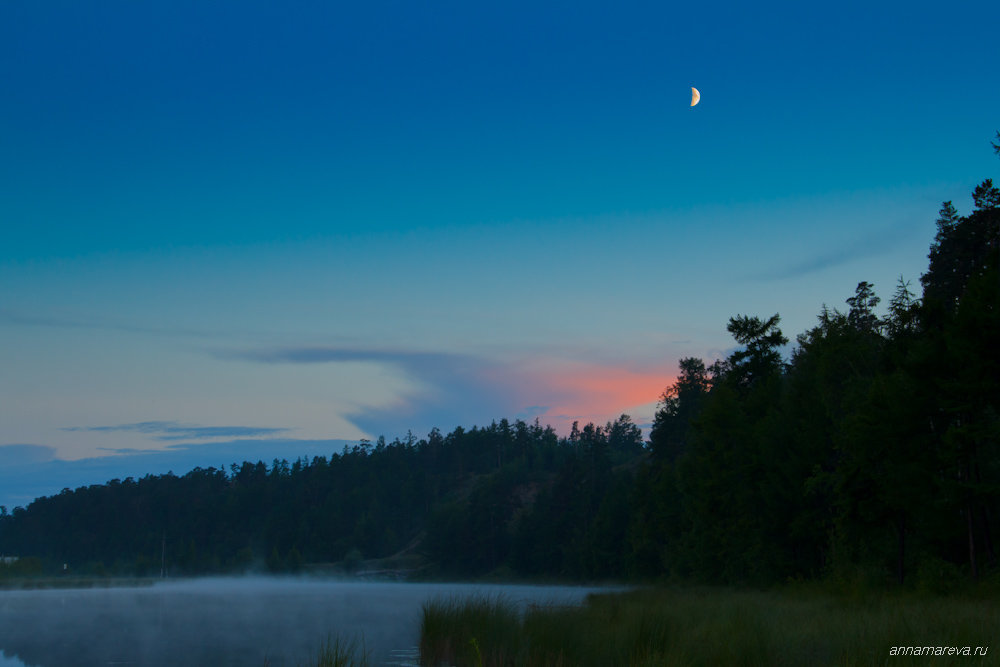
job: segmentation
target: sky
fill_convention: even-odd
[[[991,2],[930,3],[332,2],[58,1],[8,0],[0,5],[0,505],[24,505],[37,496],[120,477],[334,453],[347,442],[487,424],[500,418],[538,420],[566,434],[572,421],[603,423],[624,413],[647,426],[682,357],[721,358],[734,348],[724,326],[732,315],[779,315],[790,339],[814,325],[822,304],[840,308],[864,279],[887,301],[901,275],[917,292],[938,210],[945,199],[968,214],[973,186],[1000,173],[991,142],[1000,126],[996,36],[1000,7]],[[691,86],[701,91],[701,103],[691,108]]]

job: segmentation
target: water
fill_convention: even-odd
[[[213,665],[297,666],[310,664],[328,638],[362,641],[374,665],[411,665],[416,664],[421,605],[430,599],[500,594],[520,604],[578,604],[593,589],[584,587],[373,582],[267,578],[228,579],[200,579],[160,583],[148,587],[130,588],[0,591],[0,667],[62,667],[66,665]]]

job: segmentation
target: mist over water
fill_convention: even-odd
[[[311,664],[327,638],[362,639],[373,664],[400,664],[400,656],[418,645],[421,605],[431,599],[501,594],[518,604],[579,604],[595,587],[406,583],[267,578],[219,578],[157,583],[147,587],[0,591],[0,666],[61,667],[65,665],[253,665],[277,667]]]

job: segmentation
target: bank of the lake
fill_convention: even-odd
[[[995,597],[979,595],[944,597],[907,592],[846,595],[810,587],[763,591],[684,587],[680,588],[649,588],[589,595],[583,605],[531,606],[522,614],[504,597],[483,597],[427,604],[423,613],[420,645],[423,664],[464,666],[619,665],[769,665],[891,665],[899,654],[932,656],[934,666],[1000,664],[1000,608]]]
[[[69,589],[90,588],[136,588],[150,586],[163,581],[157,578],[125,577],[76,576],[68,577],[44,577],[17,577],[0,580],[0,591],[11,590]]]

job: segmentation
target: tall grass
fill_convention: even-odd
[[[337,637],[329,638],[320,651],[315,663],[316,667],[367,667],[369,663],[368,655],[364,648],[363,640],[359,643],[357,639],[347,640]]]
[[[334,637],[328,636],[327,640],[321,647],[315,658],[308,663],[309,666],[322,667],[366,667],[370,664],[368,652],[365,650],[363,638],[360,642],[357,638],[347,640],[339,636]],[[271,667],[270,660],[265,658],[264,667]]]
[[[522,620],[515,603],[501,595],[495,596],[478,596],[463,600],[455,598],[435,601],[423,604],[420,645],[421,660],[425,664],[471,665],[477,667],[498,667],[503,665],[518,664],[522,647]]]
[[[521,616],[512,603],[478,599],[425,606],[420,657],[424,665],[538,665],[692,665],[776,665],[867,665],[906,664],[962,665],[999,664],[1000,645],[989,647],[1000,640],[1000,607],[995,600],[926,597],[912,594],[843,597],[817,591],[790,590],[765,592],[690,588],[682,589],[645,589],[622,593],[591,595],[581,607],[530,608]],[[987,657],[943,656],[915,660],[889,655],[893,646],[972,647],[988,647]],[[476,641],[480,657],[465,647]]]

